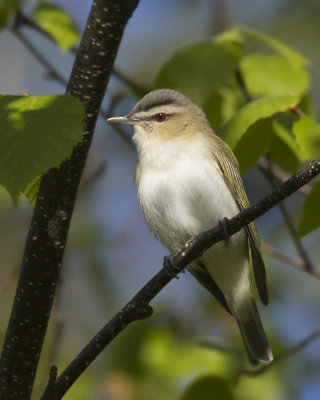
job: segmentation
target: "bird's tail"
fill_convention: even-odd
[[[256,304],[252,294],[243,300],[238,304],[233,306],[233,314],[238,324],[246,350],[251,364],[256,365],[260,363],[269,364],[273,359],[273,355],[263,328]]]

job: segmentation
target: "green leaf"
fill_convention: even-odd
[[[51,168],[58,166],[70,155],[73,148],[80,140],[82,136],[82,119],[84,115],[84,109],[82,103],[77,99],[69,95],[35,96],[0,96],[0,184],[6,187],[15,204],[20,192],[34,179]]]
[[[308,59],[307,59],[299,53],[293,50],[289,47],[269,36],[265,34],[252,29],[240,28],[239,32],[245,35],[247,39],[252,39],[257,40],[266,45],[272,49],[280,54],[289,61],[289,62],[298,67],[304,65],[308,65],[309,63]]]
[[[203,105],[203,109],[205,112],[210,123],[214,129],[222,125],[234,115],[237,105],[236,97],[234,92],[228,88],[221,88],[219,91],[212,94]]]
[[[249,41],[254,40],[259,42],[276,52],[286,59],[292,64],[297,67],[309,64],[309,60],[299,53],[282,43],[272,37],[260,32],[253,29],[249,29],[244,27],[235,27],[220,34],[215,36],[215,40],[219,43],[232,40],[232,41],[237,42],[245,46]]]
[[[309,88],[309,76],[303,66],[293,64],[287,59],[277,54],[253,54],[245,57],[241,60],[240,67],[245,83],[249,91],[253,95],[274,96],[291,95],[293,94],[299,96],[304,95]]]
[[[318,157],[320,153],[320,125],[314,121],[308,118],[301,116],[298,121],[294,123],[293,128],[293,132],[295,136],[297,144],[300,148],[299,155],[300,160],[303,161],[309,160]]]
[[[209,96],[220,88],[234,73],[238,65],[241,56],[242,48],[238,43],[230,42],[216,43],[212,41],[191,46],[181,50],[172,57],[161,69],[158,73],[155,80],[154,87],[159,88],[167,87],[179,90],[187,95],[193,101],[201,105],[206,101]]]
[[[222,128],[222,136],[232,149],[234,149],[241,138],[251,125],[260,119],[269,117],[276,113],[286,111],[297,104],[300,100],[295,96],[283,96],[279,97],[274,97],[262,98],[251,102],[240,109]]]
[[[69,15],[65,11],[59,7],[46,2],[40,2],[38,6],[33,10],[33,16],[41,28],[58,43],[62,51],[66,52],[73,46],[79,42],[80,36],[78,31]]]
[[[303,213],[303,217],[299,225],[297,235],[299,239],[315,229],[319,228],[320,224],[320,206],[319,208],[320,200],[320,180],[315,185],[305,201]]]
[[[299,155],[299,148],[291,131],[292,130],[282,123],[277,120],[276,119],[273,123],[274,134],[272,138],[272,141],[270,149],[270,154],[271,158],[279,164],[283,168],[292,172],[297,170],[300,164]]]
[[[180,400],[211,400],[215,399],[224,400],[233,400],[234,398],[228,385],[227,381],[219,377],[213,376],[203,376],[190,384],[182,396]]]
[[[264,154],[269,150],[271,139],[274,132],[273,127],[273,120],[271,117],[269,118],[259,120],[249,127],[247,131],[242,137],[234,149],[234,153],[239,162],[240,172],[242,175],[250,169],[254,167],[259,157]]]

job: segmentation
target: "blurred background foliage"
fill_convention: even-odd
[[[108,347],[66,395],[65,399],[158,400],[208,398],[249,400],[258,399],[318,399],[320,394],[319,374],[320,368],[319,342],[315,341],[301,351],[279,362],[260,375],[252,376],[246,374],[248,367],[238,330],[233,320],[189,274],[185,273],[166,287],[153,302],[154,316],[148,320],[134,323]],[[61,371],[103,324],[161,267],[162,257],[168,253],[149,233],[138,204],[136,189],[133,182],[136,154],[124,139],[100,118],[78,196],[55,304],[42,356],[34,396],[36,400],[46,382],[48,366],[55,362]],[[172,62],[181,48],[210,40],[211,36],[238,25],[261,31],[289,45],[311,62],[306,68],[287,63],[277,54],[265,54],[257,42],[249,44],[248,54],[241,61],[240,68],[251,94],[270,96],[281,95],[288,90],[287,82],[294,83],[294,94],[303,96],[310,85],[314,107],[306,97],[300,107],[309,114],[320,117],[320,55],[318,49],[320,6],[316,0],[271,0],[199,0],[154,1],[142,0],[127,27],[116,62],[116,67],[139,86],[134,89],[116,74],[111,79],[102,110],[117,114],[126,114],[141,95],[139,88],[151,88],[155,79],[161,87],[170,76],[178,86],[191,85],[189,95],[201,103],[189,77],[187,68],[176,71]],[[260,310],[275,356],[306,337],[320,326],[318,280],[265,253],[271,300],[269,306]],[[33,207],[21,196],[18,209],[13,207],[9,195],[1,188],[0,195],[0,312],[0,333],[3,340],[13,299],[26,235]],[[12,18],[0,33],[0,94],[63,94],[64,88],[35,57],[10,27],[13,22]],[[68,40],[59,47],[30,27],[23,27],[20,32],[66,80],[69,76],[73,59],[71,48],[77,41],[85,25],[91,2],[82,0],[55,1],[50,5],[42,4],[34,13],[35,1],[24,2],[22,10],[27,16],[33,12],[33,18],[54,36],[54,30],[44,15],[55,7],[64,7],[74,24],[58,15],[59,23],[67,26]],[[279,122],[266,118],[260,126],[252,125],[235,149],[243,168],[245,184],[250,201],[254,202],[270,191],[270,183],[255,165],[256,159],[244,157],[241,163],[242,148],[251,143],[257,132],[263,132],[256,144],[261,152],[269,148],[271,155],[285,169],[292,171],[298,167],[304,156],[292,148],[291,157],[282,157],[287,148],[280,139],[270,150],[268,135],[272,128],[278,132],[277,138],[286,136],[284,120]],[[266,250],[271,247],[296,259],[300,257],[278,206],[256,221]],[[217,130],[231,117],[233,108],[246,103],[242,93],[233,98],[222,88],[202,104],[209,115],[210,121]],[[304,197],[297,194],[285,202],[296,231],[303,213]],[[315,231],[303,238],[303,246],[314,265],[319,263],[319,232]],[[269,75],[263,76],[261,65],[269,69],[278,64],[283,74],[266,85],[262,85]],[[236,48],[226,63],[226,75],[238,56]],[[11,2],[9,12],[20,6],[20,1]],[[217,85],[216,74],[212,74],[210,85]],[[219,109],[219,113],[209,114],[212,109]],[[4,11],[0,16],[0,22],[5,20]],[[130,138],[130,129],[124,133]]]

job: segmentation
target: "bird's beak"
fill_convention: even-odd
[[[131,116],[127,115],[125,116],[121,116],[108,118],[107,121],[109,123],[120,123],[129,125],[133,125],[137,123],[139,120],[140,119],[129,117]]]

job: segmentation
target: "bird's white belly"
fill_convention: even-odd
[[[190,237],[213,227],[224,217],[231,218],[239,212],[238,206],[219,172],[209,158],[203,157],[193,158],[188,154],[170,161],[170,168],[149,168],[141,173],[138,189],[140,202],[147,222],[151,230],[172,253],[178,252]],[[249,290],[249,272],[247,235],[243,229],[227,241],[219,242],[205,252],[201,258],[207,269],[227,298],[234,296],[233,289],[237,288],[240,296]]]
[[[221,175],[210,159],[197,159],[186,157],[180,157],[168,168],[146,170],[142,172],[138,188],[140,202],[148,224],[150,228],[159,239],[172,251],[177,251],[185,242],[191,236],[211,228],[224,217],[230,218],[239,212],[238,208],[234,199],[226,185]]]

